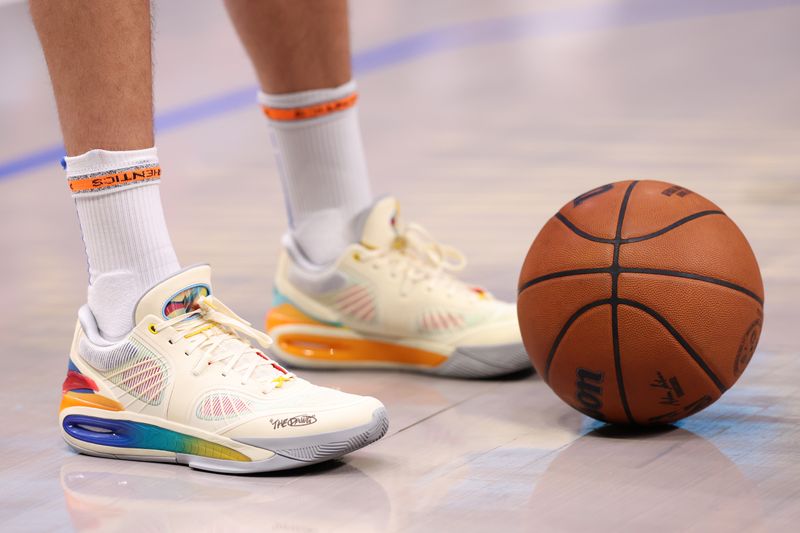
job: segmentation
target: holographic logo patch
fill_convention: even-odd
[[[167,300],[162,311],[165,318],[170,319],[193,310],[196,302],[201,296],[208,296],[210,293],[210,287],[204,284],[197,284],[189,287],[180,291]]]

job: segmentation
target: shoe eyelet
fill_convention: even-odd
[[[360,262],[361,260],[361,256],[358,252],[354,252],[352,255],[353,259]]]
[[[158,332],[156,329],[156,325],[154,324],[150,324],[148,327],[149,331],[153,334],[157,334]]]

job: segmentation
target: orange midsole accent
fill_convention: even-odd
[[[266,319],[265,328],[267,332],[276,327],[289,324],[298,324],[325,325],[308,316],[300,311],[290,303],[283,303],[269,310]]]
[[[161,170],[159,166],[153,166],[132,170],[128,170],[116,173],[84,178],[69,180],[68,184],[72,192],[80,192],[100,190],[111,187],[149,181],[159,179],[161,175]]]
[[[391,343],[362,339],[302,333],[281,333],[276,340],[277,346],[286,353],[296,357],[332,361],[352,361],[401,363],[432,367],[440,365],[448,358],[444,355],[424,350]],[[343,328],[327,325],[308,316],[289,303],[283,303],[269,310],[266,319],[266,331],[270,332],[277,327],[287,325],[311,325],[338,331]]]
[[[60,411],[69,407],[88,407],[113,411],[120,411],[124,410],[123,405],[114,400],[98,394],[79,393],[70,391],[63,395],[59,410]]]
[[[440,365],[448,358],[440,354],[405,346],[378,341],[301,333],[283,333],[278,336],[277,343],[278,347],[285,352],[295,357],[331,361],[353,361],[399,363],[433,367]]]
[[[277,108],[264,105],[262,108],[265,115],[272,120],[281,121],[291,121],[315,118],[336,112],[348,109],[354,106],[357,100],[357,93],[352,94],[340,99],[304,107],[290,108]]]

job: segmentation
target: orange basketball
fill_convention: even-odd
[[[518,314],[524,344],[538,373],[565,402],[593,418],[614,423],[653,424],[673,422],[706,408],[737,381],[752,356],[758,341],[763,320],[763,284],[755,257],[741,230],[713,203],[684,187],[656,181],[625,181],[598,187],[572,200],[545,224],[533,243],[523,265],[519,281]]]

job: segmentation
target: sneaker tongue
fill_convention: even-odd
[[[210,270],[209,265],[199,265],[185,269],[162,281],[153,287],[141,297],[135,309],[134,319],[137,324],[147,315],[154,315],[166,320],[186,313],[200,296],[207,296],[211,294]]]
[[[170,319],[192,310],[195,301],[201,296],[207,296],[212,294],[210,278],[210,267],[206,265],[199,265],[185,269],[162,281],[150,289],[138,302],[135,312],[135,320],[138,325],[148,315],[154,315],[165,319]],[[220,356],[231,356],[241,352],[242,348],[246,348],[240,338],[232,336],[216,346],[214,352]],[[252,377],[266,380],[287,374],[278,367],[267,364],[259,364],[253,373]],[[250,353],[239,358],[233,370],[238,371],[246,371],[253,362],[260,362],[261,356]]]
[[[361,244],[369,248],[382,248],[389,247],[394,241],[402,229],[399,217],[399,203],[394,197],[387,197],[376,202],[366,217],[361,234]]]

